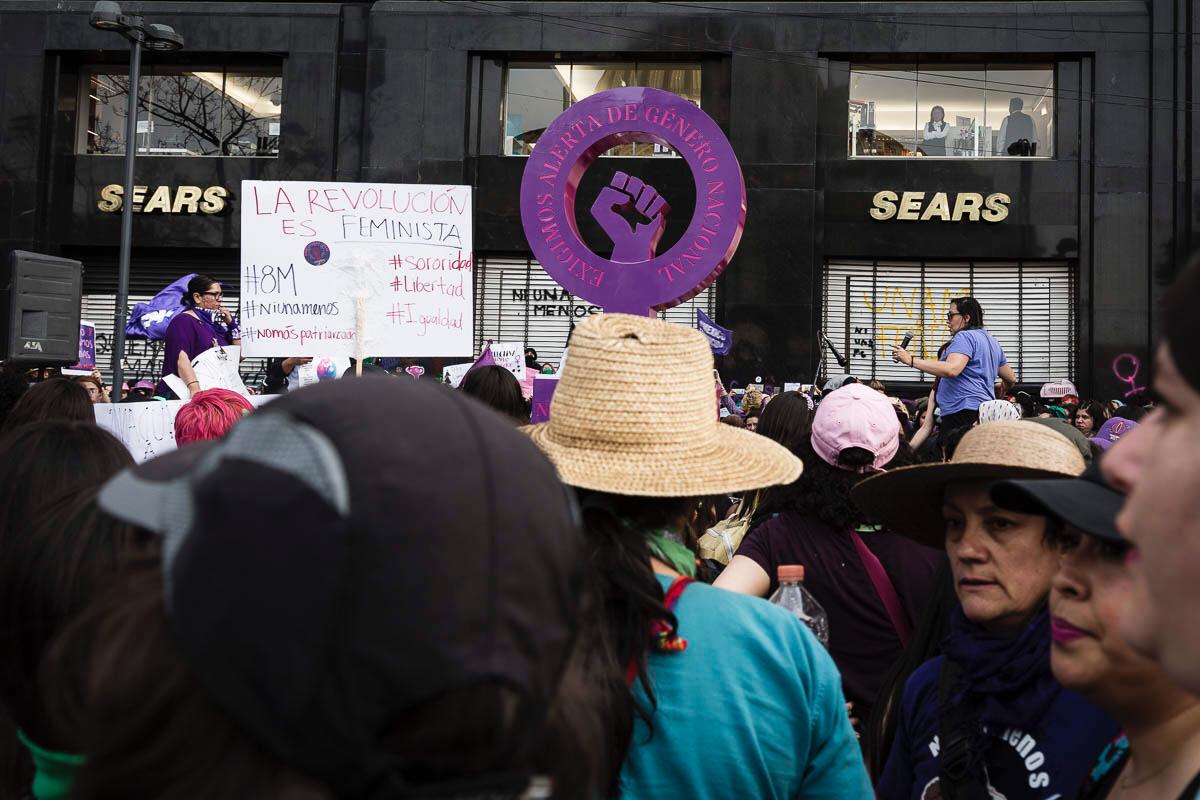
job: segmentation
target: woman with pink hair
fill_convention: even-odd
[[[175,442],[181,446],[190,442],[220,439],[243,415],[253,411],[253,406],[245,397],[231,390],[216,388],[197,392],[180,409],[175,420]]]

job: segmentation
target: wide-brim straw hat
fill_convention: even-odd
[[[696,330],[651,318],[607,313],[590,317],[576,327],[561,377],[552,399],[549,422],[523,429],[554,463],[562,480],[571,486],[614,494],[650,497],[688,497],[731,493],[790,483],[800,476],[803,464],[790,451],[765,436],[719,423],[711,350],[705,337]],[[658,387],[649,403],[646,386]]]
[[[975,427],[962,438],[950,462],[898,468],[862,481],[852,489],[852,498],[868,518],[894,531],[936,548],[944,547],[943,495],[948,484],[965,481],[1012,479],[1059,478],[1080,475],[1086,466],[1082,456],[1070,440],[1051,428],[1026,421],[997,421]]]

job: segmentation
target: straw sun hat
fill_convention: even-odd
[[[852,490],[852,497],[862,511],[872,520],[931,547],[944,548],[943,494],[947,485],[954,482],[982,480],[1053,478],[1080,475],[1085,469],[1084,458],[1068,438],[1050,428],[1027,421],[997,421],[973,428],[961,440],[951,461],[943,464],[929,464],[900,468],[874,476],[857,484]]]
[[[549,422],[523,429],[554,463],[562,480],[571,486],[621,495],[652,497],[685,497],[721,494],[790,483],[799,477],[803,464],[784,447],[763,436],[718,422],[711,350],[704,336],[693,329],[651,318],[607,313],[590,317],[575,329],[560,382],[553,396]],[[648,381],[663,387],[654,404],[646,406],[644,388]]]

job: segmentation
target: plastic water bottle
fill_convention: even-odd
[[[777,569],[779,587],[770,598],[770,602],[791,612],[810,629],[823,646],[828,648],[829,630],[828,618],[826,612],[813,596],[803,587],[804,569],[803,565],[780,565]]]

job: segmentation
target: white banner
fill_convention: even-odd
[[[242,181],[241,300],[242,346],[247,356],[385,356],[424,357],[472,355],[473,307],[472,197],[470,186],[281,181]]]
[[[125,445],[138,464],[177,449],[174,427],[176,414],[186,401],[174,400],[93,405],[97,424],[111,433]],[[249,396],[250,402],[257,408],[275,399],[279,395]]]

